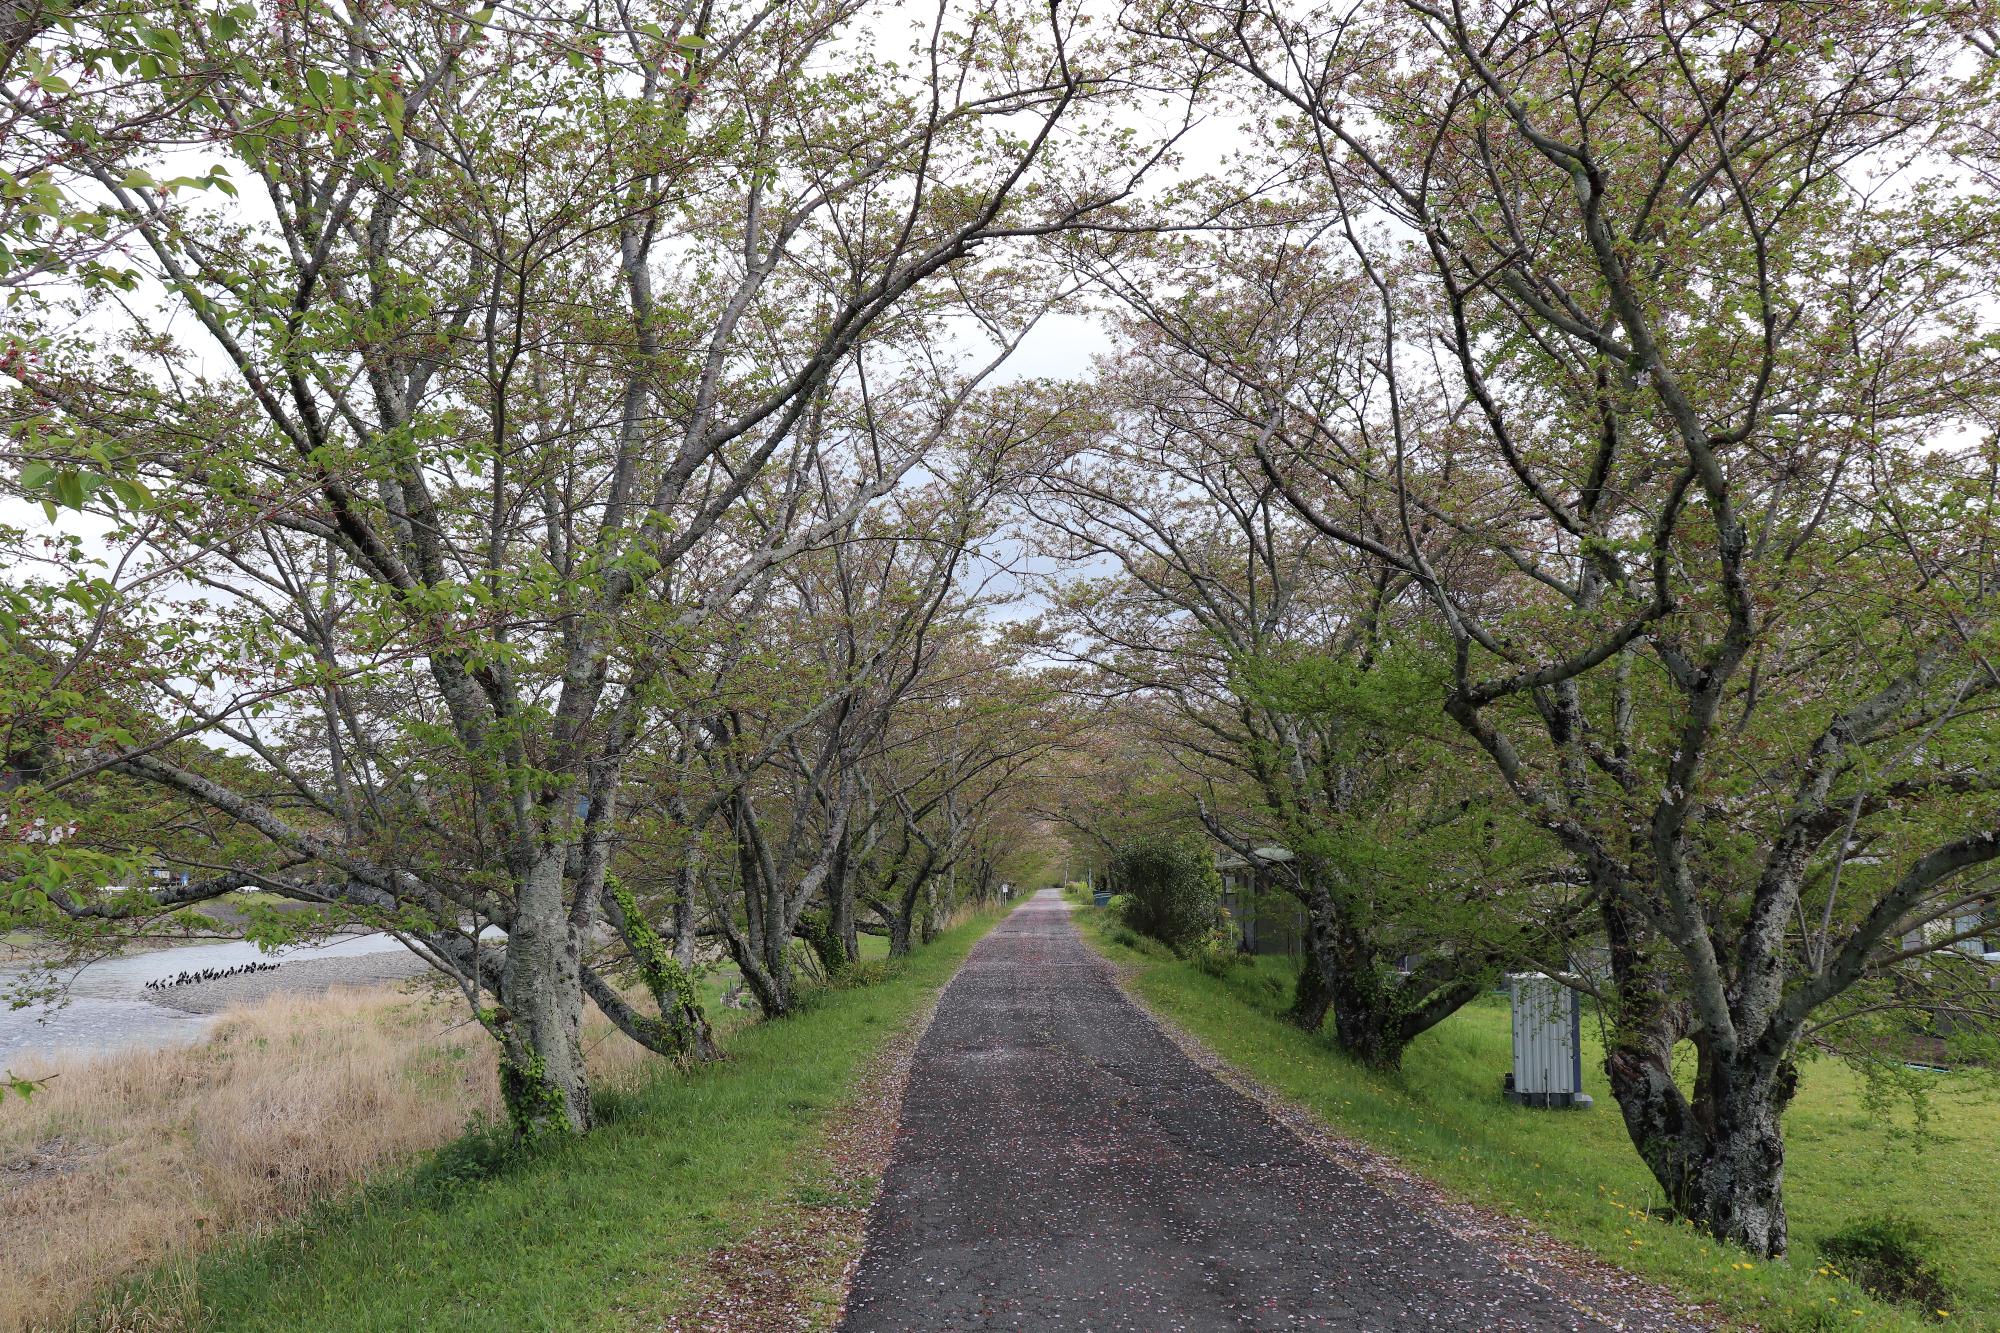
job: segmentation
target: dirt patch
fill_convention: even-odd
[[[74,1136],[59,1135],[40,1141],[31,1147],[0,1159],[0,1193],[50,1178],[70,1173],[103,1151],[102,1146]]]
[[[694,1333],[767,1333],[832,1329],[840,1323],[851,1278],[862,1253],[869,1214],[894,1145],[914,1053],[937,1010],[936,999],[875,1055],[850,1098],[831,1114],[798,1176],[800,1182],[782,1205],[784,1218],[752,1232],[738,1243],[710,1250],[686,1285],[695,1294],[685,1310],[666,1319],[661,1328]]]

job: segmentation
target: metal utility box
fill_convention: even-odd
[[[1512,1024],[1513,1069],[1504,1082],[1505,1096],[1520,1105],[1549,1108],[1581,1108],[1591,1106],[1593,1100],[1582,1091],[1581,1005],[1579,992],[1543,973],[1519,973],[1508,976]]]

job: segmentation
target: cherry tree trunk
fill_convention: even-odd
[[[581,1026],[584,1002],[580,945],[565,903],[563,851],[544,851],[520,883],[499,986],[500,1005],[492,1024],[501,1040],[501,1088],[511,1122],[522,1137],[589,1129],[592,1120],[591,1097],[584,1065]]]
[[[1373,950],[1358,933],[1345,927],[1328,890],[1313,883],[1306,892],[1308,931],[1307,971],[1318,975],[1310,987],[1303,977],[1291,1012],[1293,1020],[1317,1031],[1330,1012],[1334,1044],[1346,1056],[1374,1068],[1398,1069],[1407,1040],[1402,1034],[1402,1016],[1393,993],[1378,978]]]
[[[1286,1013],[1287,1020],[1310,1032],[1318,1032],[1323,1025],[1332,1003],[1332,994],[1324,982],[1318,960],[1309,953],[1303,960],[1295,988],[1293,1000]]]
[[[1665,1061],[1634,1061],[1629,1051],[1616,1051],[1606,1060],[1613,1091],[1631,1139],[1677,1213],[1720,1240],[1738,1245],[1761,1257],[1781,1257],[1788,1247],[1788,1227],[1783,1198],[1785,1146],[1780,1121],[1796,1079],[1789,1061],[1767,1070],[1748,1064],[1719,1065],[1704,1072],[1692,1101],[1680,1092]]]
[[[1780,1120],[1796,1088],[1796,1068],[1788,1053],[1759,1049],[1723,1056],[1694,1022],[1688,1005],[1671,998],[1670,976],[1650,953],[1648,939],[1635,914],[1607,893],[1603,909],[1617,1002],[1605,1068],[1630,1139],[1677,1213],[1719,1240],[1738,1245],[1761,1257],[1779,1257],[1787,1251],[1788,1228],[1783,1198],[1785,1148]],[[1673,1073],[1673,1047],[1681,1036],[1692,1036],[1700,1058],[1692,1098],[1683,1092]]]

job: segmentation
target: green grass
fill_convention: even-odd
[[[868,985],[825,989],[795,1018],[741,1026],[729,1035],[725,1062],[601,1097],[604,1125],[586,1137],[514,1155],[495,1131],[475,1132],[422,1165],[255,1241],[214,1251],[185,1271],[156,1274],[137,1295],[143,1304],[198,1307],[204,1323],[221,1330],[598,1329],[656,1325],[683,1289],[692,1259],[770,1220],[803,1185],[801,1153],[885,1038],[907,1023],[949,978],[972,944],[1000,918],[992,913],[960,925]]]
[[[1894,1208],[1937,1233],[1934,1259],[1958,1297],[1945,1326],[2000,1330],[2000,1229],[1992,1219],[2000,1200],[2000,1107],[1988,1096],[1954,1092],[1951,1075],[1939,1081],[1927,1134],[1910,1135],[1909,1117],[1870,1116],[1857,1075],[1829,1059],[1808,1063],[1786,1124],[1791,1259],[1769,1264],[1710,1242],[1687,1227],[1648,1219],[1644,1209],[1664,1201],[1630,1145],[1603,1078],[1598,1041],[1586,1036],[1586,1083],[1597,1107],[1581,1112],[1536,1111],[1511,1106],[1498,1093],[1510,1059],[1509,1017],[1503,996],[1477,1002],[1413,1044],[1400,1075],[1375,1075],[1341,1058],[1322,1037],[1305,1034],[1279,1018],[1293,972],[1290,960],[1261,958],[1218,979],[1176,959],[1121,944],[1102,910],[1078,912],[1087,938],[1113,960],[1132,966],[1139,996],[1251,1076],[1317,1112],[1339,1130],[1391,1153],[1463,1198],[1531,1220],[1551,1234],[1771,1330],[1936,1328],[1911,1311],[1873,1301],[1839,1278],[1821,1274],[1818,1241],[1855,1220]]]
[[[756,1020],[757,1011],[754,999],[746,991],[741,995],[745,1008],[728,1008],[723,1005],[723,996],[742,979],[741,969],[725,958],[700,968],[695,980],[698,995],[718,1036],[725,1037],[731,1032]],[[886,936],[860,934],[857,939],[859,959],[862,963],[878,962],[888,959],[889,942]],[[803,964],[806,947],[803,941],[794,941]]]

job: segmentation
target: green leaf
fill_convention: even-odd
[[[136,513],[150,507],[152,500],[150,493],[143,485],[130,479],[115,477],[108,480],[108,487],[119,503],[131,512]]]

